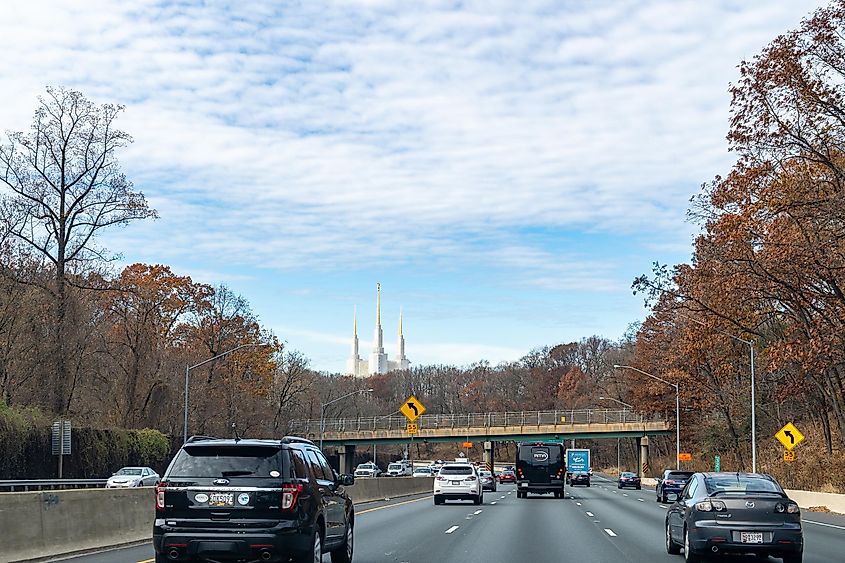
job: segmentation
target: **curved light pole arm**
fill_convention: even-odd
[[[679,396],[679,385],[676,383],[672,383],[666,380],[632,366],[624,365],[614,365],[614,369],[629,369],[661,382],[674,388],[676,392],[676,468],[680,470],[680,419]]]
[[[332,404],[349,397],[357,394],[362,393],[372,392],[374,390],[371,388],[369,389],[360,389],[346,394],[331,401],[325,403],[321,403],[320,410],[320,449],[322,450],[323,444],[324,424],[325,426],[324,416],[324,412],[326,407]]]
[[[190,366],[186,365],[185,376],[184,405],[183,440],[183,444],[187,442],[188,424],[189,386],[189,374],[191,370],[228,355],[236,351],[246,347],[259,346],[264,346],[267,344],[259,343],[250,343],[240,345],[230,350],[214,356],[194,365]]]

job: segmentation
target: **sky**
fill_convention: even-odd
[[[648,314],[641,296],[632,294],[631,281],[659,263],[688,262],[697,227],[686,219],[689,200],[705,182],[728,171],[735,157],[728,152],[729,84],[738,78],[737,67],[824,2],[791,0],[469,1],[308,0],[283,2],[110,0],[86,1],[5,0],[0,29],[0,131],[28,129],[39,97],[48,85],[78,89],[95,102],[126,105],[117,125],[135,139],[118,157],[124,171],[161,217],[103,233],[99,243],[121,256],[115,267],[136,262],[165,264],[199,282],[225,285],[247,298],[264,326],[310,358],[313,369],[341,373],[350,352],[353,311],[357,305],[362,356],[370,351],[375,320],[375,286],[380,281],[386,350],[394,357],[399,310],[403,311],[407,355],[413,365],[514,361],[535,348],[598,335],[615,340]]]

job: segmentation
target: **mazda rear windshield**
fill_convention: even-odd
[[[241,477],[263,477],[280,478],[285,469],[280,466],[280,449],[276,447],[248,446],[185,446],[176,457],[169,472],[169,478],[190,477],[211,477],[218,478]]]
[[[472,468],[468,466],[444,466],[440,471],[440,475],[469,475],[473,474]]]
[[[724,474],[717,477],[705,477],[705,484],[709,494],[737,494],[766,493],[783,494],[778,485],[773,481],[769,479],[756,476],[733,474]]]

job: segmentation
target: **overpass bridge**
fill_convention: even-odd
[[[476,441],[485,443],[485,461],[492,462],[492,443],[498,441],[564,441],[570,439],[637,438],[640,455],[640,472],[648,463],[648,437],[675,433],[674,423],[667,419],[648,417],[630,410],[594,409],[564,410],[453,414],[426,414],[416,420],[417,432],[412,438],[426,442],[453,442]],[[350,471],[355,446],[406,443],[412,440],[407,431],[407,419],[403,416],[389,416],[291,421],[290,430],[292,434],[305,437],[329,447],[337,447],[339,451],[341,471]]]

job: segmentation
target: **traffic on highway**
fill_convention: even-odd
[[[655,502],[653,488],[646,486],[641,490],[618,490],[615,476],[595,474],[591,488],[568,488],[565,499],[558,499],[552,494],[517,498],[517,485],[500,483],[496,493],[485,492],[482,506],[467,502],[447,502],[435,507],[430,493],[355,506],[355,525],[354,562],[516,562],[521,561],[591,563],[628,562],[632,563],[681,562],[684,556],[667,553],[665,535],[667,513],[673,505]],[[845,516],[815,513],[801,513],[800,519],[804,537],[804,561],[808,563],[828,563],[840,561],[845,549]],[[73,563],[152,563],[157,562],[152,544],[141,545],[68,559]],[[777,560],[741,556],[725,559],[739,563]]]

